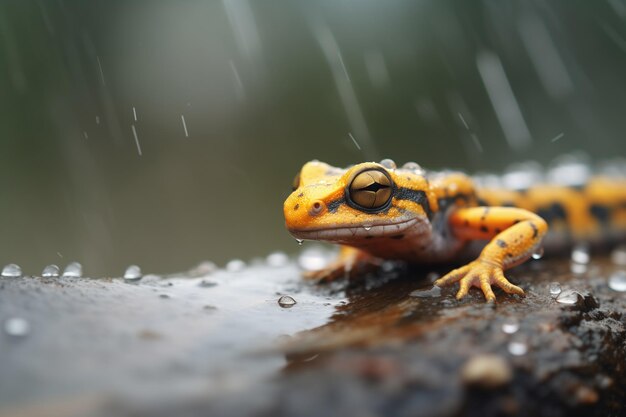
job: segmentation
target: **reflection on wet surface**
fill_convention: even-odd
[[[439,409],[433,402],[441,395],[452,396],[452,413],[462,402],[459,389],[464,385],[517,384],[520,370],[544,382],[575,368],[602,377],[620,357],[611,341],[626,336],[623,316],[626,298],[621,286],[624,270],[606,257],[592,256],[584,273],[571,273],[571,259],[542,259],[508,272],[509,279],[525,288],[525,298],[496,291],[498,305],[487,305],[480,290],[472,290],[466,300],[456,301],[454,288],[433,288],[432,281],[450,267],[418,269],[399,265],[357,280],[318,285],[302,282],[298,261],[274,253],[265,260],[253,260],[225,271],[202,265],[187,273],[163,277],[139,274],[132,267],[132,278],[98,279],[67,277],[7,277],[0,279],[0,318],[3,324],[0,387],[0,403],[4,407],[29,407],[33,402],[78,401],[92,395],[150,409],[158,403],[177,404],[193,397],[210,409],[215,403],[230,408],[227,398],[242,398],[235,408],[253,414],[253,402],[246,395],[265,393],[269,403],[278,401],[277,392],[298,395],[293,380],[310,380],[309,384],[335,384],[337,374],[370,400],[391,401],[388,391],[361,385],[363,381],[386,381],[398,394],[410,389],[425,410]],[[573,377],[574,388],[612,393],[611,389]],[[325,390],[311,392],[312,398],[324,402]],[[431,386],[427,395],[410,381]],[[326,259],[329,253],[321,249],[314,256]],[[573,294],[570,302],[558,301],[565,294]]]

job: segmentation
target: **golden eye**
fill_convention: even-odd
[[[292,185],[292,190],[294,191],[299,187],[300,183],[300,172],[298,172],[294,178]]]
[[[379,170],[371,169],[362,172],[356,175],[349,186],[348,191],[349,200],[361,208],[372,210],[383,208],[390,201],[392,193],[392,183],[390,177],[385,173]]]

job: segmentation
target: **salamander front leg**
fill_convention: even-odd
[[[503,271],[526,261],[541,244],[542,239],[547,231],[547,224],[542,218],[528,211],[522,209],[505,207],[477,207],[458,210],[450,216],[449,224],[456,237],[462,240],[478,240],[491,239],[476,260],[447,274],[434,283],[438,286],[443,286],[458,282],[460,286],[456,299],[462,299],[468,292],[472,285],[481,288],[488,302],[494,302],[496,298],[491,286],[496,285],[508,293],[524,295],[524,291],[519,287],[512,284],[505,277]]]

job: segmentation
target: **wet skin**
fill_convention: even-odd
[[[542,241],[548,231],[548,221],[553,222],[558,233],[552,233],[552,241],[571,243],[575,241],[597,241],[607,235],[605,229],[609,226],[620,234],[626,227],[626,180],[594,177],[582,188],[545,184],[537,184],[525,190],[477,187],[471,177],[459,172],[426,172],[415,163],[408,163],[398,169],[390,159],[377,163],[362,163],[343,170],[318,161],[307,162],[294,180],[293,192],[283,204],[287,230],[297,239],[326,241],[342,245],[339,259],[326,268],[307,275],[311,278],[327,280],[359,273],[360,267],[379,265],[381,259],[401,260],[423,264],[459,262],[467,256],[470,242],[485,243],[479,255],[474,261],[452,271],[436,281],[435,285],[444,286],[459,282],[458,299],[463,298],[472,286],[480,287],[487,301],[496,301],[491,285],[496,285],[507,293],[524,295],[524,290],[505,279],[504,271],[525,261],[541,249]]]

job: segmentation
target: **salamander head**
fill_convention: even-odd
[[[422,170],[415,164],[396,169],[392,161],[386,160],[379,163],[361,163],[344,170],[316,161],[306,163],[294,180],[294,190],[284,203],[284,213],[287,227],[291,234],[298,239],[304,239],[328,241],[354,246],[368,239],[383,237],[392,238],[399,235],[419,222],[427,223],[433,211],[437,210],[437,201]]]

